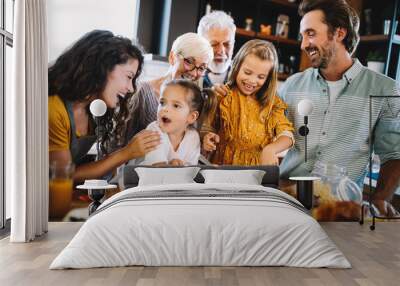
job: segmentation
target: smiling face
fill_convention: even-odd
[[[336,32],[333,36],[329,31],[327,24],[323,23],[324,15],[321,10],[315,10],[305,14],[301,21],[300,26],[300,32],[302,36],[301,49],[306,52],[311,62],[311,65],[315,68],[319,68],[324,69],[328,67],[332,63],[335,56],[336,50]]]
[[[170,54],[169,60],[171,67],[172,75],[172,79],[187,79],[192,81],[196,81],[200,79],[205,73],[208,65],[208,58],[204,57],[194,57],[186,56],[178,54],[174,54],[172,51]]]
[[[157,121],[161,130],[168,134],[180,134],[184,133],[187,127],[195,122],[199,115],[197,111],[192,111],[189,102],[192,96],[189,91],[180,86],[176,85],[170,85],[163,89],[160,97],[157,115]]]
[[[244,59],[239,70],[238,74],[236,78],[236,84],[241,93],[248,95],[252,95],[259,91],[262,87],[266,81],[271,70],[273,66],[272,62],[268,60],[262,60],[253,54],[248,54]]]
[[[108,74],[107,78],[107,82],[105,88],[100,97],[106,103],[107,107],[113,109],[117,107],[119,101],[119,97],[124,98],[128,92],[133,92],[133,88],[132,81],[135,76],[137,72],[139,63],[137,59],[130,59],[124,64],[120,64],[115,66],[113,70]]]
[[[213,49],[214,56],[213,60],[210,64],[210,70],[215,73],[222,73],[226,71],[230,67],[233,52],[234,44],[234,36],[232,31],[228,28],[221,28],[215,27],[208,30],[204,36],[210,43]]]

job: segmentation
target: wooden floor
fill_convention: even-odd
[[[348,270],[328,269],[311,269],[280,267],[133,267],[78,270],[48,270],[50,263],[68,242],[80,227],[82,223],[50,223],[48,234],[41,238],[29,244],[10,244],[8,237],[0,241],[0,285],[4,286],[31,285],[73,286],[78,285],[135,285],[141,286],[164,285],[170,286],[187,285],[225,285],[229,286],[240,285],[347,285],[380,285],[385,286],[400,285],[400,222],[379,222],[375,231],[370,231],[367,225],[361,226],[357,223],[339,223],[332,222],[321,224],[331,238],[343,252],[354,268]]]

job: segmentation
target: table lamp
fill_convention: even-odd
[[[304,117],[304,125],[301,126],[298,131],[301,136],[305,137],[305,162],[307,162],[307,136],[309,132],[309,128],[307,127],[308,121],[308,117],[312,112],[314,107],[312,101],[308,99],[303,99],[298,103],[297,108],[298,114]]]
[[[100,144],[101,137],[103,134],[104,128],[101,126],[100,119],[106,112],[107,111],[107,107],[104,101],[100,99],[95,99],[95,100],[91,102],[89,109],[92,115],[94,116],[96,124],[96,128],[95,131],[97,139],[96,140],[96,151],[97,149],[96,161],[100,159],[102,156],[101,157]]]

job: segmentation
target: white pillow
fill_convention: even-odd
[[[229,183],[244,184],[257,185],[261,185],[264,176],[266,172],[262,170],[256,170],[252,169],[246,170],[226,170],[208,169],[200,171],[201,175],[205,178],[205,183]]]
[[[134,169],[138,175],[139,179],[138,186],[157,185],[170,184],[174,184],[195,183],[193,179],[194,179],[200,169],[199,167],[193,167],[171,168],[156,168],[158,167],[152,168],[138,167]]]

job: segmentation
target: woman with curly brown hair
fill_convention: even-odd
[[[78,40],[75,44],[62,54],[48,70],[49,86],[49,156],[50,164],[55,163],[59,166],[65,166],[72,161],[77,166],[74,175],[74,181],[80,182],[86,179],[100,178],[125,162],[144,155],[155,148],[160,142],[159,133],[150,131],[144,131],[139,133],[130,140],[126,146],[112,153],[108,154],[110,138],[115,137],[117,126],[112,125],[114,116],[115,122],[121,122],[126,115],[127,109],[124,97],[136,91],[136,80],[141,72],[143,64],[143,57],[141,52],[129,39],[117,36],[108,31],[95,30],[88,33]],[[82,160],[96,139],[95,132],[95,124],[89,112],[90,103],[96,99],[101,99],[106,103],[107,111],[102,120],[105,131],[101,141],[102,150],[105,154],[103,158],[95,162],[83,163]]]

